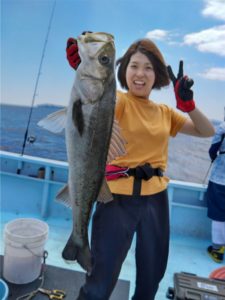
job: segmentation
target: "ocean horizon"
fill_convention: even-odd
[[[178,134],[175,138],[171,138],[169,143],[168,166],[166,174],[170,179],[205,184],[207,183],[207,178],[205,178],[210,166],[210,159],[208,153],[212,138],[200,138],[189,136],[182,134]],[[28,138],[36,140],[32,143],[27,142],[23,153],[26,155],[34,156],[62,161],[67,161],[66,148],[64,135],[64,131],[59,134],[54,134],[45,130],[37,125],[38,122],[49,114],[63,108],[63,106],[56,106],[49,104],[44,104],[33,107],[28,133]],[[1,104],[1,126],[0,149],[6,151],[22,154],[24,138],[28,123],[29,115],[32,107],[27,106],[22,106]],[[221,122],[217,120],[212,120],[215,127]]]

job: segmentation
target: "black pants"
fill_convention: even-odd
[[[169,224],[168,203],[167,190],[150,196],[138,196],[138,197],[119,195],[114,195],[114,201],[107,204],[98,203],[96,210],[93,217],[91,249],[93,258],[93,267],[91,275],[86,277],[86,282],[80,291],[80,295],[76,300],[108,300],[115,286],[119,276],[121,268],[132,242],[135,231],[136,233],[136,286],[133,300],[153,300],[157,291],[160,280],[162,279],[166,268],[168,255],[169,241]]]

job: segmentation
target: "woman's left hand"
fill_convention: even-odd
[[[170,78],[173,83],[177,104],[177,108],[184,112],[190,112],[194,110],[195,108],[195,102],[193,98],[193,92],[191,88],[195,82],[187,76],[183,76],[183,61],[180,61],[179,65],[179,69],[177,77],[176,78],[172,70],[171,66],[167,66],[168,73]]]

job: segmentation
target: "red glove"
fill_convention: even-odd
[[[194,83],[194,81],[186,76],[183,76],[183,61],[180,61],[179,67],[179,71],[177,76],[176,78],[172,70],[171,66],[168,66],[167,68],[169,76],[173,83],[177,104],[177,108],[184,112],[190,112],[195,109],[195,102],[193,98],[193,91],[190,89]]]
[[[78,67],[81,61],[78,51],[78,49],[77,40],[73,38],[69,38],[67,41],[66,54],[67,52],[67,59],[71,67],[75,69],[75,71]],[[85,35],[87,33],[92,33],[92,31],[85,31],[81,33],[83,34],[81,35]]]
[[[81,61],[78,51],[78,48],[76,39],[72,38],[69,38],[67,41],[67,45],[66,49],[67,59],[71,67],[75,69],[75,71],[78,67]]]

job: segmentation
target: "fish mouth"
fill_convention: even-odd
[[[86,32],[86,33],[81,35],[77,38],[79,47],[81,45],[89,47],[89,45],[92,47],[91,43],[92,45],[93,43],[93,47],[91,51],[89,51],[89,55],[97,58],[100,64],[105,66],[109,65],[114,61],[115,51],[114,38],[111,34],[103,32],[93,32],[95,33]]]
[[[114,36],[111,34],[103,32],[99,32],[91,33],[87,32],[85,35],[81,35],[77,38],[80,42],[85,43],[90,43],[107,42],[114,42]]]

